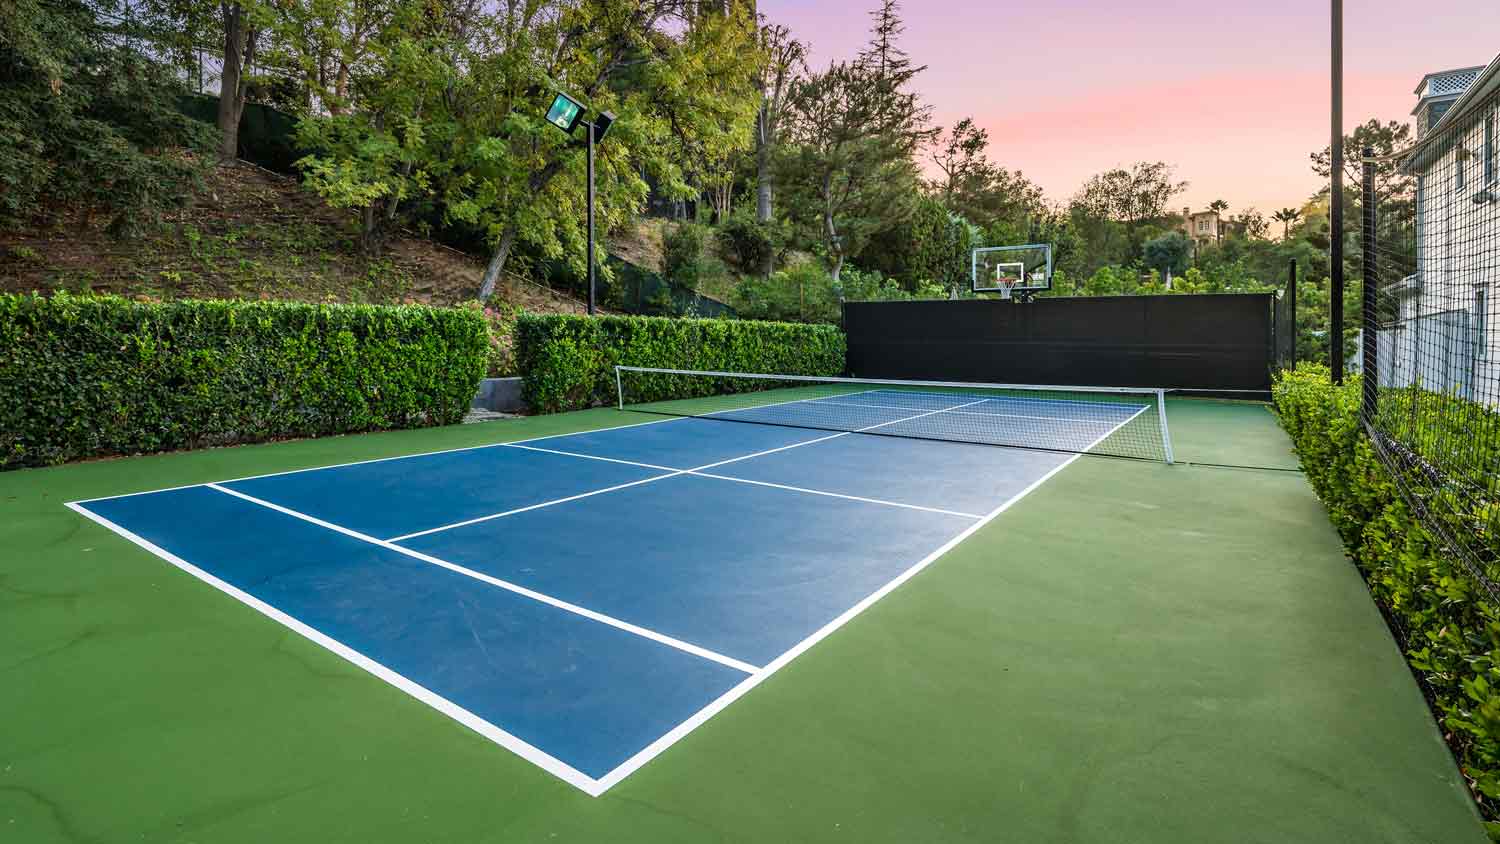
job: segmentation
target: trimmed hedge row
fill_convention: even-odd
[[[1305,364],[1279,377],[1273,389],[1275,409],[1293,441],[1307,475],[1401,643],[1410,666],[1422,680],[1440,726],[1488,821],[1500,818],[1500,698],[1500,610],[1462,564],[1444,551],[1408,506],[1360,426],[1361,380],[1351,376],[1341,388],[1332,385],[1327,367]],[[1500,536],[1480,536],[1475,538],[1500,553]],[[1500,827],[1490,824],[1493,836]]]
[[[836,376],[845,369],[846,340],[836,326],[751,321],[623,316],[527,315],[518,320],[516,330],[517,354],[523,378],[523,397],[534,412],[557,412],[615,403],[615,365],[727,371]]]
[[[45,465],[89,457],[458,422],[464,415],[486,366],[486,323],[477,311],[409,306],[392,307],[213,301],[136,302],[116,297],[57,296],[0,296],[0,469]]]

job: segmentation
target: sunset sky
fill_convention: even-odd
[[[1175,205],[1200,209],[1217,197],[1228,201],[1231,215],[1253,206],[1268,216],[1277,208],[1300,204],[1320,186],[1307,157],[1327,144],[1329,129],[1329,7],[1318,0],[1269,0],[1240,4],[1209,4],[1162,0],[1033,0],[1003,3],[992,0],[907,0],[902,6],[907,28],[902,44],[916,63],[929,65],[917,84],[941,126],[970,115],[991,134],[990,158],[1037,181],[1052,201],[1065,201],[1089,175],[1138,160],[1164,160],[1177,166],[1178,177],[1192,184]],[[1485,4],[1420,6],[1394,0],[1345,0],[1345,125],[1351,127],[1371,117],[1406,120],[1416,101],[1412,91],[1424,73],[1487,63],[1500,51],[1500,15],[1480,11]],[[868,12],[879,0],[759,0],[760,12],[812,45],[811,65],[854,56],[868,38]]]

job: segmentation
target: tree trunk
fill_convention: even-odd
[[[242,62],[249,52],[249,27],[242,7],[236,3],[224,7],[224,30],[225,34],[221,80],[221,90],[217,114],[217,126],[220,132],[219,158],[229,162],[237,158],[238,128],[245,102],[244,69]]]
[[[757,158],[757,199],[756,220],[761,223],[769,223],[772,218],[773,183],[772,183],[770,145],[764,138],[764,132],[758,133],[756,154]]]
[[[839,281],[842,267],[844,260],[844,254],[836,226],[831,206],[832,198],[832,177],[830,173],[824,175],[823,186],[824,210],[823,215],[824,232],[830,260],[832,265],[830,269],[831,279],[836,285]]]
[[[497,282],[502,272],[509,253],[516,240],[518,232],[515,224],[511,224],[505,230],[486,268],[478,295],[478,300],[485,301],[493,294]]]
[[[361,229],[360,246],[362,254],[369,256],[374,256],[378,254],[380,246],[379,227],[377,220],[377,212],[375,204],[372,202],[361,209]]]

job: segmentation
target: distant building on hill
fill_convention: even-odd
[[[1210,210],[1192,212],[1190,208],[1183,207],[1179,229],[1193,242],[1196,250],[1215,243],[1224,235],[1224,222],[1218,212]]]

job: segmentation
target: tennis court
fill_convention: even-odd
[[[601,794],[1063,468],[1159,405],[1107,393],[1105,401],[913,386],[836,383],[831,394],[809,397],[807,385],[734,394],[735,409],[705,409],[600,431],[211,483],[70,504],[74,509],[589,793]],[[1014,437],[1034,427],[1032,449],[936,440],[941,436]]]
[[[498,423],[94,462],[0,477],[11,555],[0,572],[5,755],[0,766],[0,813],[25,840],[322,841],[703,840],[1032,841],[1482,841],[1483,834],[1419,691],[1264,406],[1123,395],[973,393],[920,385],[769,383],[664,400],[659,375],[625,406]],[[1028,428],[1034,448],[998,447],[969,439]]]

